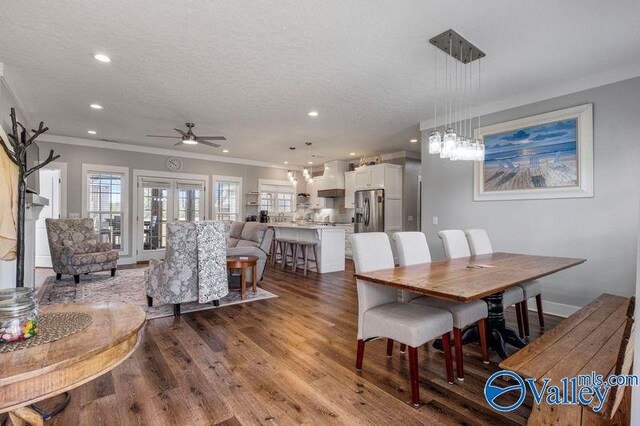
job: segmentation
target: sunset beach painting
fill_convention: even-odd
[[[577,140],[578,122],[576,118],[572,118],[494,134],[484,134],[486,153],[483,169],[483,192],[514,191],[574,187],[578,186],[578,171]]]

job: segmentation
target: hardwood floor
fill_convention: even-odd
[[[86,424],[142,425],[273,424],[487,424],[524,424],[530,410],[531,400],[512,413],[497,413],[489,407],[483,396],[484,382],[491,373],[498,370],[498,358],[493,354],[490,366],[481,363],[480,348],[472,344],[465,347],[465,381],[449,385],[445,376],[443,355],[430,347],[419,349],[420,380],[422,407],[416,410],[409,405],[410,395],[408,356],[400,354],[396,343],[392,358],[387,360],[385,339],[367,343],[362,373],[355,370],[357,310],[357,300],[352,262],[346,272],[319,275],[312,273],[305,277],[269,268],[260,285],[281,297],[170,318],[151,320],[144,326],[139,347],[129,359],[111,372],[72,391],[72,400],[66,410],[49,422],[57,425]],[[537,319],[533,313],[530,320],[532,336],[538,335]],[[514,310],[510,309],[507,314],[511,326],[516,327]],[[551,329],[559,320],[547,315],[547,327]]]

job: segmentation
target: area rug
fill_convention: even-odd
[[[115,277],[110,277],[110,272],[81,275],[81,280],[79,284],[75,284],[72,276],[65,276],[60,280],[56,281],[54,276],[46,278],[41,294],[40,304],[79,303],[123,302],[139,305],[146,313],[147,319],[154,319],[173,315],[173,305],[169,304],[155,305],[149,308],[146,303],[146,295],[143,268],[119,269]],[[212,303],[204,304],[193,302],[181,304],[181,314],[192,312],[222,308],[230,305],[253,302],[266,299],[279,297],[274,294],[258,287],[256,294],[248,287],[245,300],[241,300],[239,290],[230,289],[229,294],[220,300],[220,304],[217,308]]]

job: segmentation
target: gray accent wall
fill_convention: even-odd
[[[444,253],[437,232],[443,229],[486,228],[491,238],[494,250],[529,254],[586,258],[585,264],[558,273],[544,279],[543,300],[580,307],[605,292],[628,296],[635,294],[640,192],[640,77],[624,81],[492,114],[482,118],[482,126],[538,114],[587,103],[594,103],[594,176],[595,194],[594,198],[539,200],[500,201],[473,202],[473,165],[468,162],[451,162],[428,154],[427,142],[428,132],[422,134],[422,170],[423,190],[422,229],[426,234],[434,259],[443,259]],[[434,216],[438,216],[438,225],[431,224]]]
[[[129,167],[129,196],[128,233],[134,232],[134,214],[133,195],[136,189],[136,184],[133,180],[133,169],[168,172],[164,163],[168,156],[109,149],[105,149],[47,142],[39,142],[41,159],[52,149],[62,157],[56,161],[67,163],[67,186],[62,190],[67,192],[67,214],[77,213],[82,214],[82,164],[94,164],[125,167]],[[183,165],[182,173],[208,175],[206,217],[211,218],[212,202],[211,175],[235,176],[243,178],[242,194],[252,191],[258,191],[258,179],[287,180],[287,171],[283,169],[236,164],[186,158],[181,158]],[[258,214],[258,208],[251,206],[251,210],[244,210],[242,218],[247,214]],[[129,251],[129,257],[135,253],[135,247],[131,247],[132,239],[130,234],[128,239]],[[246,199],[240,204],[245,208]],[[300,186],[299,191],[303,192],[304,188]],[[304,182],[300,174],[299,181]]]

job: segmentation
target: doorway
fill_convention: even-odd
[[[172,222],[179,221],[199,221],[205,219],[205,208],[206,180],[172,179],[171,178],[139,176],[137,184],[137,203],[136,212],[137,224],[136,228],[138,245],[136,259],[140,261],[162,258],[166,249],[167,225]]]
[[[61,218],[65,212],[63,212],[62,198],[63,192],[62,188],[64,179],[63,167],[51,163],[49,168],[44,168],[39,171],[39,185],[40,195],[49,200],[49,205],[44,207],[41,212],[35,226],[35,237],[36,241],[35,248],[35,267],[46,268],[52,267],[51,257],[49,247],[45,221],[48,218]]]

